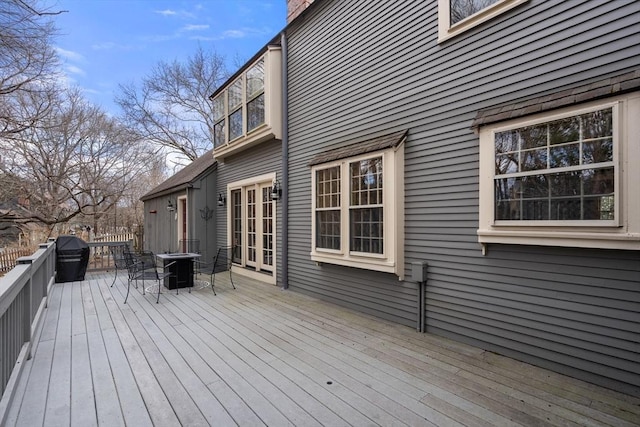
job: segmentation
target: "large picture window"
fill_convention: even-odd
[[[640,179],[640,174],[635,166],[640,160],[638,125],[632,118],[640,115],[640,98],[637,94],[602,102],[589,104],[488,126],[480,131],[480,226],[478,232],[480,242],[512,243],[591,247],[640,248],[640,210],[632,189]]]
[[[561,221],[614,220],[616,165],[614,161],[613,124],[613,107],[602,109],[558,120],[495,133],[495,159],[496,169],[494,198],[496,206],[495,221],[557,220]]]
[[[381,152],[352,157],[313,166],[312,171],[313,201],[312,206],[313,212],[312,259],[321,262],[395,273],[399,276],[403,275],[402,255],[403,223],[403,150],[401,146]]]

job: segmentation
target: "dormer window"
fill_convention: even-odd
[[[221,160],[228,155],[247,149],[254,145],[268,140],[281,138],[281,110],[282,106],[281,81],[281,55],[280,48],[276,46],[270,46],[263,55],[247,67],[213,95],[214,135],[214,158]]]

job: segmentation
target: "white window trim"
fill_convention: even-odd
[[[310,255],[312,260],[318,263],[333,264],[396,274],[400,280],[404,280],[404,142],[396,147],[381,151],[343,159],[332,162],[315,165],[311,169],[312,203],[311,251]],[[374,254],[354,252],[349,251],[350,232],[349,221],[350,176],[349,169],[349,163],[382,156],[383,160],[383,209],[384,227],[383,231],[384,243],[383,254]],[[316,248],[316,171],[328,168],[334,166],[341,166],[341,195],[340,211],[341,223],[341,246],[340,250]]]
[[[501,0],[482,10],[452,25],[450,21],[450,0],[438,0],[438,41],[439,43],[466,31],[503,13],[519,5],[529,0]]]
[[[229,245],[233,240],[232,232],[233,226],[231,222],[232,214],[231,192],[234,190],[242,190],[243,207],[246,207],[246,189],[250,186],[257,186],[267,183],[271,185],[276,181],[276,173],[270,173],[237,181],[227,184],[226,204],[227,216],[227,241]],[[273,271],[268,270],[270,274],[260,273],[260,257],[257,257],[257,272],[251,269],[241,268],[234,268],[233,272],[250,278],[275,285],[277,282],[277,226],[277,215],[276,202],[274,199],[273,214]],[[243,214],[242,221],[243,234],[247,229],[247,218]],[[237,267],[245,267],[245,254],[243,253],[243,263],[239,264],[232,264]],[[243,241],[243,252],[246,251],[246,241]],[[257,224],[257,228],[261,228],[261,224]],[[260,193],[257,190],[256,197]]]
[[[640,178],[640,121],[634,118],[640,117],[640,91],[631,94],[539,114],[525,118],[517,119],[486,126],[480,130],[480,168],[478,241],[483,244],[497,243],[554,246],[640,250],[640,198],[638,194],[638,185]],[[614,146],[616,206],[616,221],[495,221],[494,187],[495,157],[494,134],[500,131],[558,119],[604,108],[614,106]]]
[[[184,210],[180,209],[182,205],[182,201],[184,200],[187,211],[189,210],[187,195],[177,197],[176,202],[176,206],[175,219],[177,222],[177,228],[176,226],[177,234],[177,240],[176,245],[179,253],[182,249],[180,245],[181,236],[185,230],[183,230],[183,219],[185,214]],[[187,231],[186,229],[187,238],[193,238],[189,235],[188,231],[190,226],[188,212],[187,212],[186,225]]]

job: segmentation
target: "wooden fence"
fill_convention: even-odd
[[[139,240],[140,233],[130,232],[128,233],[124,233],[108,235],[97,236],[89,243],[94,242],[129,242],[132,244],[132,248],[136,250],[142,250],[142,245],[140,239]]]
[[[116,243],[121,244],[126,241],[132,249],[138,251],[142,250],[142,245],[137,233],[132,232],[109,235],[97,236],[91,241],[87,242],[91,249],[91,255],[89,265],[89,270],[96,269],[104,269],[112,267],[111,260],[108,259],[108,255],[110,243]],[[34,253],[35,248],[8,248],[0,253],[0,278],[17,265],[17,259],[24,256],[28,256]]]
[[[21,257],[30,255],[34,252],[34,248],[9,248],[11,249],[6,249],[2,252],[0,252],[0,277],[15,267],[17,259]]]

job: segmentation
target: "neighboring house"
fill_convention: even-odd
[[[144,248],[157,253],[197,251],[202,254],[203,259],[209,259],[215,255],[217,246],[216,242],[215,213],[219,209],[216,194],[216,165],[210,150],[150,191],[141,198],[144,203]]]
[[[19,198],[17,199],[6,200],[0,202],[0,248],[11,246],[31,247],[47,239],[47,230],[35,223],[22,223],[18,225],[13,221],[22,218],[27,218],[33,216],[33,212],[28,209],[28,201]]]
[[[237,271],[268,278],[272,283],[380,317],[636,395],[640,394],[640,29],[640,1],[588,1],[498,0],[491,2],[461,2],[445,0],[365,1],[316,0],[289,23],[285,30],[214,94],[219,124],[213,155],[219,162],[217,192],[226,197],[226,211],[218,211],[218,242],[237,245]],[[283,98],[277,103],[277,69],[259,65],[261,57],[282,52]],[[274,181],[282,190],[278,202],[268,199]],[[456,9],[462,4],[490,4],[485,9]],[[311,2],[291,1],[289,10],[298,11]],[[417,283],[426,262],[426,289]],[[282,110],[282,133],[275,119]]]

